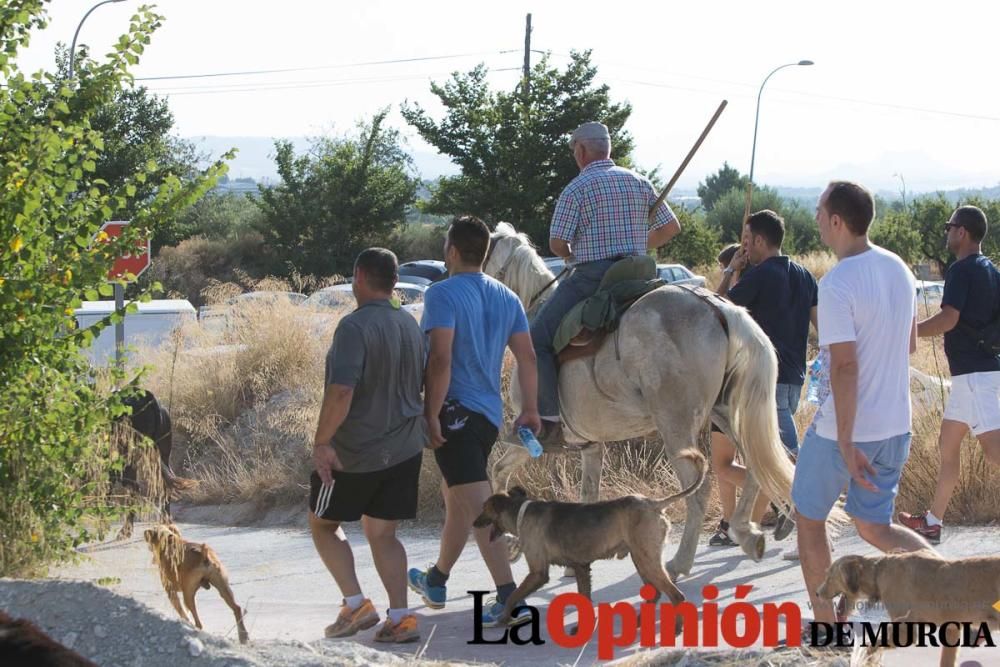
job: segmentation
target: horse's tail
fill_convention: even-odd
[[[658,509],[662,511],[671,504],[688,496],[696,492],[703,482],[705,478],[707,470],[707,465],[704,455],[697,449],[691,448],[682,451],[678,453],[677,458],[684,458],[688,459],[698,467],[698,477],[691,485],[677,493],[663,499],[651,500],[652,504]]]
[[[733,306],[722,306],[729,329],[729,343],[726,370],[727,386],[724,391],[728,402],[731,424],[739,449],[746,459],[746,464],[763,492],[776,504],[791,507],[791,489],[794,467],[781,443],[778,426],[775,390],[777,379],[777,360],[772,344],[764,332],[745,309]]]

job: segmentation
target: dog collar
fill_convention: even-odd
[[[516,525],[517,535],[520,536],[521,530],[521,526],[527,507],[535,501],[526,500],[519,509],[516,521]]]

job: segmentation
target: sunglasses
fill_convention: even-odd
[[[944,228],[947,233],[951,228],[961,228],[962,226],[961,224],[949,223],[944,224]]]

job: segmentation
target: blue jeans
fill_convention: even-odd
[[[545,302],[532,322],[530,332],[537,359],[538,375],[538,404],[539,412],[542,417],[556,417],[560,415],[558,396],[558,373],[557,356],[553,346],[553,339],[565,315],[578,303],[596,293],[602,279],[607,271],[616,261],[611,259],[589,262],[577,265],[567,279],[561,280],[552,296]]]
[[[793,455],[797,454],[799,449],[797,433],[793,417],[797,409],[801,393],[802,385],[778,383],[776,387],[777,416],[781,441],[788,452]]]

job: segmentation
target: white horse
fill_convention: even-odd
[[[567,442],[591,444],[582,450],[581,500],[588,502],[598,501],[604,442],[642,437],[658,432],[683,489],[695,482],[698,473],[690,460],[677,458],[677,452],[695,445],[709,418],[735,443],[750,473],[731,523],[731,531],[745,553],[758,560],[764,555],[765,537],[749,518],[759,488],[777,504],[791,508],[790,494],[793,467],[779,439],[775,397],[777,361],[771,342],[745,309],[717,299],[714,306],[685,288],[668,285],[642,296],[624,315],[615,334],[609,335],[595,356],[566,362],[559,371],[559,392]],[[499,223],[491,239],[491,251],[483,271],[507,284],[529,309],[551,293],[553,276],[524,234],[517,234],[511,224]],[[688,497],[685,529],[677,554],[666,566],[671,576],[690,574],[705,512],[709,488],[704,484],[696,494]],[[524,447],[511,446],[497,463],[495,479],[507,478],[530,458]]]

